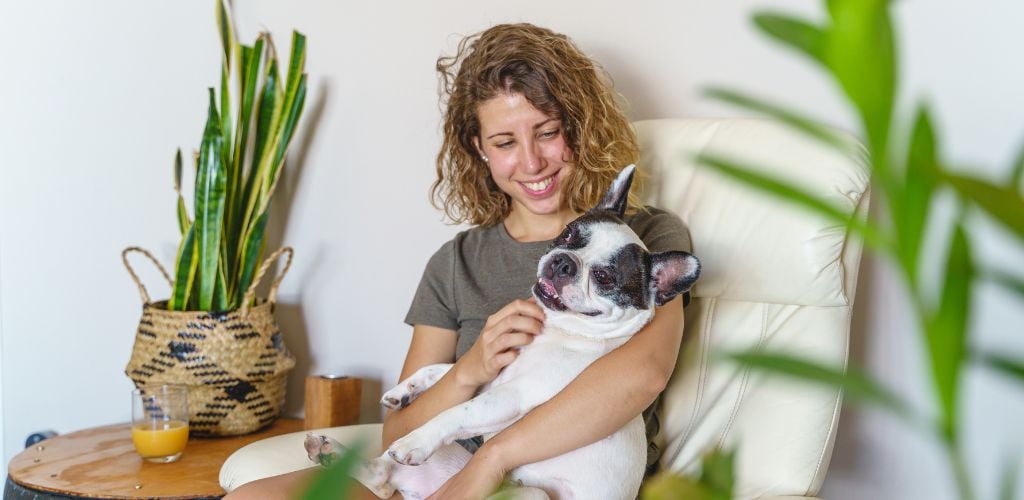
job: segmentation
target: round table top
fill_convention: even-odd
[[[219,484],[219,469],[230,454],[249,443],[273,436],[302,430],[302,420],[281,418],[277,420],[269,427],[259,432],[246,435],[220,438],[190,438],[182,456],[178,461],[167,464],[156,464],[144,461],[135,451],[130,434],[130,424],[125,423],[92,428],[50,438],[22,451],[11,460],[8,469],[10,479],[19,485],[31,489],[71,496],[111,498],[199,498],[218,497],[226,494]]]

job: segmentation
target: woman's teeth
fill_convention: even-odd
[[[542,191],[551,185],[553,181],[553,177],[549,177],[538,182],[532,183],[526,183],[528,182],[521,183],[525,186],[530,190],[536,192]]]

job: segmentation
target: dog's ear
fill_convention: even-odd
[[[673,299],[676,295],[688,291],[699,277],[701,264],[698,259],[689,253],[681,251],[670,251],[651,254],[651,279],[650,286],[654,293],[655,302],[659,306],[663,305]]]
[[[635,171],[635,165],[631,164],[623,169],[616,178],[595,208],[595,210],[606,210],[614,212],[620,217],[624,215],[627,204],[629,191]]]

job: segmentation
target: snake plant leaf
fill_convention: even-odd
[[[969,319],[971,290],[974,277],[973,262],[966,229],[958,221],[951,238],[943,285],[938,309],[925,320],[925,334],[932,370],[933,379],[940,403],[942,435],[950,442],[954,442],[957,421],[958,383],[967,352],[966,337]]]
[[[697,163],[714,169],[743,183],[818,214],[843,225],[861,236],[866,244],[878,250],[888,251],[891,247],[886,237],[871,225],[843,211],[829,203],[784,182],[759,173],[754,169],[742,163],[708,153],[701,153],[696,158]]]
[[[269,201],[269,197],[276,186],[279,175],[279,171],[285,160],[285,156],[294,134],[298,120],[301,116],[304,105],[306,94],[306,76],[302,75],[299,80],[298,86],[295,92],[295,96],[285,114],[273,162],[271,164],[271,169],[269,173],[270,183],[266,200]]]
[[[266,68],[257,117],[254,153],[245,186],[241,196],[243,200],[242,224],[240,226],[243,239],[258,216],[257,209],[261,205],[260,196],[263,191],[263,183],[267,180],[266,170],[270,160],[268,151],[273,151],[272,145],[274,141],[276,126],[283,103],[283,92],[280,88],[280,77],[277,67],[277,62],[273,55],[275,51],[272,39],[267,37],[267,49],[272,55]],[[241,247],[238,254],[241,255]]]
[[[191,225],[186,229],[178,249],[176,260],[174,284],[168,306],[168,310],[189,310],[190,293],[192,289],[197,269],[197,264],[195,244],[195,227]]]
[[[233,309],[229,304],[229,293],[225,270],[225,266],[221,265],[217,268],[213,299],[211,307],[212,310],[220,312],[226,311]]]
[[[318,472],[312,480],[309,487],[300,498],[304,500],[335,500],[341,498],[347,498],[354,483],[351,476],[360,459],[361,450],[366,446],[362,443],[358,442],[351,447],[346,449],[340,458]]]
[[[199,284],[198,297],[200,310],[209,311],[213,303],[213,294],[216,281],[222,232],[225,189],[225,168],[223,158],[223,138],[220,132],[214,90],[209,88],[209,115],[200,150],[200,163],[196,182],[195,209],[199,271],[198,280]]]
[[[959,175],[946,172],[941,175],[958,193],[968,199],[981,208],[990,216],[1001,223],[1018,237],[1024,239],[1024,198],[1020,192],[1007,186],[1000,186],[977,178]]]
[[[897,79],[895,46],[888,0],[826,0],[831,25],[826,29],[826,41],[823,54],[826,65],[850,100],[858,110],[867,138],[870,150],[882,177],[887,178],[888,143]]]
[[[179,147],[175,156],[174,167],[174,187],[177,197],[177,218],[181,235],[183,236],[191,224],[191,221],[188,215],[185,202],[181,190],[182,164],[182,155]]]
[[[913,286],[917,285],[918,261],[922,240],[927,221],[932,196],[937,184],[937,165],[936,140],[929,112],[926,106],[920,106],[913,127],[902,190],[895,192],[903,195],[890,200],[890,206],[897,228],[898,250],[901,263]]]
[[[865,160],[867,159],[863,148],[811,118],[806,117],[784,107],[737,92],[721,88],[710,88],[705,91],[705,96],[771,117],[812,138],[840,151]]]
[[[787,354],[766,352],[759,350],[725,353],[725,358],[733,361],[743,367],[760,372],[779,375],[841,389],[845,399],[855,402],[875,405],[888,410],[899,416],[906,417],[913,416],[908,405],[897,396],[875,380],[851,366],[847,367],[845,372],[840,368],[824,365],[818,362],[799,358]]]
[[[756,13],[753,19],[756,26],[765,34],[825,65],[825,58],[826,32],[821,28],[805,21],[785,15],[768,12]]]
[[[235,307],[241,307],[243,296],[251,285],[257,268],[263,257],[264,235],[269,212],[266,211],[258,217],[252,230],[247,233],[241,248],[241,257],[239,261],[239,274],[236,280],[237,284],[232,301]]]

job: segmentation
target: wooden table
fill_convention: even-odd
[[[263,431],[247,435],[222,438],[191,438],[182,456],[178,461],[167,464],[146,463],[135,451],[130,436],[130,425],[126,423],[93,428],[51,438],[34,445],[15,456],[9,464],[9,480],[24,488],[74,497],[107,498],[166,498],[185,499],[219,497],[225,494],[218,481],[220,468],[229,455],[245,445],[264,438],[303,430],[303,420],[281,418]]]

